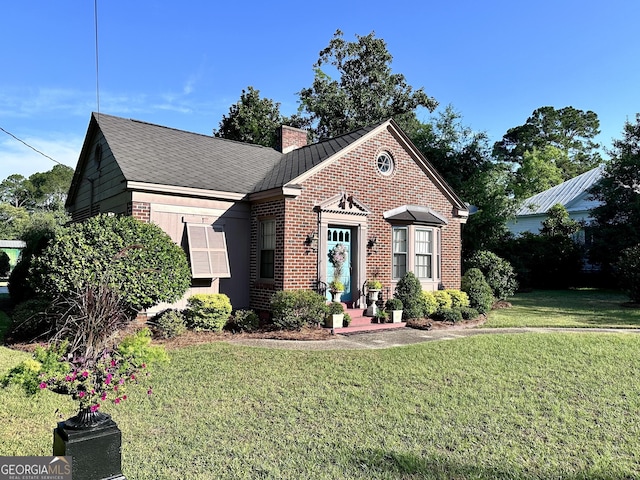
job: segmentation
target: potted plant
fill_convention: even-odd
[[[332,294],[332,301],[335,302],[339,302],[342,292],[344,292],[344,284],[339,280],[335,279],[329,283],[329,290]]]
[[[366,285],[368,290],[368,299],[371,304],[377,301],[379,292],[382,288],[382,284],[378,279],[373,279],[367,281]]]
[[[375,313],[374,314],[374,321],[381,324],[386,323],[388,320],[389,316],[387,311],[383,309],[376,309]]]
[[[393,298],[388,299],[385,305],[385,309],[389,312],[393,323],[400,323],[402,320],[402,315],[403,305],[401,300],[397,298],[393,297]]]
[[[325,324],[330,328],[342,328],[344,320],[344,308],[342,304],[338,302],[331,302],[328,306],[328,314]]]

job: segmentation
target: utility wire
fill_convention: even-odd
[[[0,130],[12,137],[16,140],[20,142],[29,148],[33,150],[39,154],[60,165],[64,165],[64,164],[56,160],[35,148],[6,130],[0,126]]]
[[[95,47],[96,69],[96,90],[97,112],[98,117],[100,113],[100,106],[99,83],[99,59],[98,36],[98,0],[94,0],[94,15],[95,37]]]

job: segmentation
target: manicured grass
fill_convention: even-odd
[[[530,293],[519,294],[508,300],[513,304],[512,308],[492,311],[484,327],[488,328],[507,327],[571,327],[592,328],[596,327],[605,328],[640,328],[640,308],[626,308],[623,305],[629,298],[619,292],[585,289],[579,290],[553,291],[534,291]]]
[[[135,392],[124,405],[110,409],[123,432],[123,471],[130,479],[252,479],[256,478],[313,479],[619,479],[640,477],[640,382],[636,381],[640,336],[624,334],[557,333],[549,334],[483,335],[445,342],[434,342],[383,350],[349,351],[296,351],[257,349],[217,343],[171,351],[171,362],[155,374],[154,395],[148,400],[143,392]],[[29,401],[14,387],[0,391],[0,455],[50,455],[52,433],[58,407],[63,418],[74,414],[72,402],[48,392]],[[27,355],[0,348],[0,373]]]

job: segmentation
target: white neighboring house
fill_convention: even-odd
[[[591,222],[590,210],[600,205],[600,202],[590,198],[589,190],[602,176],[604,166],[601,165],[580,175],[551,188],[526,199],[516,213],[515,219],[508,221],[507,226],[510,232],[516,235],[524,232],[539,233],[543,222],[547,217],[547,213],[550,208],[558,203],[564,206],[567,210],[571,219],[578,221],[585,221],[587,225]],[[585,239],[585,231],[580,231],[577,240],[584,243]]]

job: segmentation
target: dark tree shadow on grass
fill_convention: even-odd
[[[369,472],[372,477],[396,479],[453,480],[538,480],[546,479],[569,480],[631,480],[637,478],[634,474],[623,472],[580,472],[573,474],[569,474],[561,472],[527,472],[523,469],[514,468],[513,465],[496,466],[478,465],[471,462],[465,463],[449,458],[445,455],[430,455],[422,457],[410,453],[394,452],[381,449],[368,449],[354,452],[353,468],[365,474]]]

